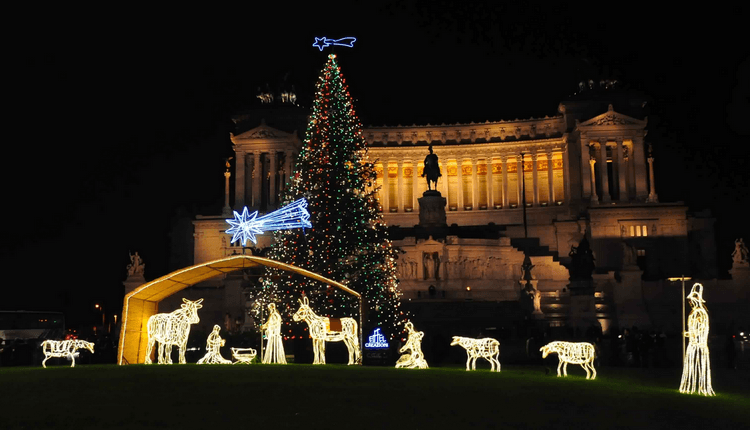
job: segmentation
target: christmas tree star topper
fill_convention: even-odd
[[[231,243],[241,240],[244,247],[248,239],[256,243],[256,234],[261,234],[266,231],[273,231],[285,229],[312,227],[309,221],[310,215],[306,208],[307,204],[306,199],[300,199],[280,209],[257,218],[258,210],[250,214],[246,206],[241,214],[234,210],[234,219],[225,219],[232,226],[225,232],[233,235]]]
[[[353,47],[354,42],[356,42],[356,37],[347,37],[335,40],[324,37],[319,38],[315,36],[315,41],[312,46],[317,47],[321,51],[325,48],[332,45],[338,46]]]

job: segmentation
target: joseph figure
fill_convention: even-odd
[[[432,145],[430,145],[428,149],[429,149],[429,153],[426,157],[424,161],[424,168],[423,172],[422,177],[426,177],[428,186],[428,190],[432,190],[431,185],[432,181],[435,185],[435,189],[437,192],[437,184],[438,178],[442,176],[441,174],[437,155],[433,153]]]

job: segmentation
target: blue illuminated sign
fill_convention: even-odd
[[[309,221],[310,215],[306,208],[307,204],[306,199],[300,199],[280,209],[257,218],[257,210],[250,215],[247,207],[244,207],[242,214],[234,211],[234,219],[226,219],[226,222],[232,227],[225,231],[228,234],[233,234],[232,243],[238,240],[242,240],[242,245],[245,246],[248,239],[256,243],[255,234],[261,234],[265,231],[273,231],[285,229],[312,227]]]
[[[325,48],[332,45],[338,46],[353,47],[354,42],[356,42],[356,37],[347,37],[335,40],[324,37],[321,38],[315,37],[315,41],[312,46],[317,47],[321,51]]]
[[[375,328],[371,336],[368,337],[368,342],[364,346],[369,349],[386,349],[390,347],[384,335],[381,334],[381,328]]]

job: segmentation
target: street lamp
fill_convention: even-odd
[[[102,326],[104,329],[105,323],[105,315],[104,306],[98,303],[93,306],[97,309],[102,313]],[[108,331],[109,333],[109,328]]]
[[[685,281],[693,279],[690,277],[685,277],[684,275],[680,277],[676,277],[668,278],[669,281],[682,281],[682,293],[681,297],[682,303],[682,331],[681,336],[682,350],[683,368],[684,366],[686,352],[685,343],[685,334],[686,330],[685,326],[686,322],[685,311]]]

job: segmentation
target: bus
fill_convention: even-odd
[[[65,319],[63,313],[59,312],[29,311],[0,311],[0,338],[6,342],[18,339],[62,339],[65,335]]]

